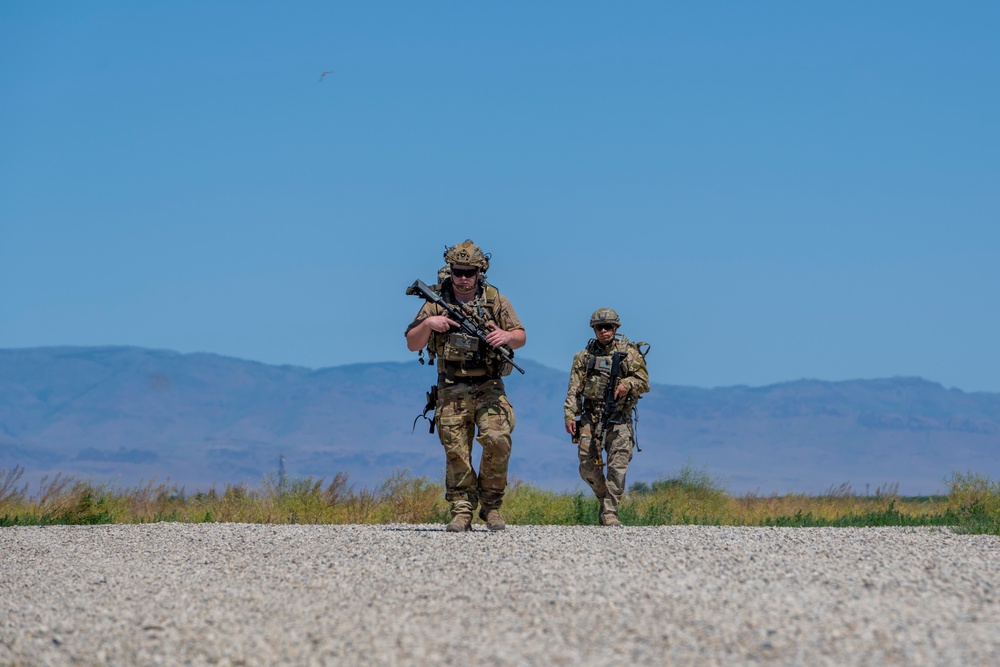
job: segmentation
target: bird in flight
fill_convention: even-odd
[[[331,74],[335,71],[330,70],[332,71],[326,71],[322,72],[318,82],[322,82],[325,76],[329,74]]]

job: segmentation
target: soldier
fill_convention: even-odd
[[[619,503],[625,488],[626,471],[633,454],[634,438],[631,413],[642,394],[648,392],[650,388],[645,356],[640,347],[617,333],[620,323],[617,313],[609,308],[600,308],[591,315],[590,324],[595,334],[584,350],[574,356],[564,409],[565,429],[578,444],[579,470],[581,477],[591,488],[600,502],[599,523],[604,526],[621,526],[618,516]],[[607,452],[607,472],[605,476],[603,456]]]
[[[461,308],[464,313],[488,332],[486,349],[480,349],[479,339],[456,330],[458,324],[447,316],[442,306],[427,302],[405,332],[409,351],[420,351],[426,345],[430,361],[438,360],[437,408],[434,420],[446,455],[446,499],[451,503],[451,521],[446,527],[451,533],[471,530],[472,513],[481,505],[479,515],[491,530],[504,530],[505,523],[499,511],[507,483],[507,474],[515,417],[501,378],[512,371],[493,349],[504,346],[510,350],[521,348],[526,343],[526,333],[509,301],[485,280],[490,257],[469,240],[446,249],[444,257],[450,268],[450,275],[442,280],[439,293],[446,302]],[[478,428],[477,439],[483,448],[478,477],[472,463],[472,440]]]

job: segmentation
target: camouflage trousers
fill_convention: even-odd
[[[486,511],[500,508],[507,483],[507,474],[512,442],[511,433],[515,424],[514,412],[505,392],[503,381],[499,379],[490,379],[478,384],[439,385],[438,408],[435,416],[439,438],[446,452],[446,498],[451,504],[452,516],[472,514],[480,503]],[[478,428],[478,434],[475,438],[482,447],[478,477],[472,463],[473,439]]]
[[[633,455],[634,440],[630,423],[610,426],[603,435],[602,443],[594,443],[594,430],[599,427],[598,418],[585,413],[579,423],[580,432],[578,454],[580,463],[579,470],[581,478],[590,486],[596,496],[601,502],[600,516],[617,516],[619,504],[625,489],[626,472]],[[606,474],[602,463],[606,463]]]

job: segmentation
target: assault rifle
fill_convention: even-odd
[[[591,444],[594,449],[594,464],[599,465],[605,465],[601,455],[604,437],[607,431],[608,427],[624,423],[624,417],[623,412],[614,397],[615,392],[621,372],[621,363],[626,354],[616,350],[612,355],[610,374],[605,392],[603,409],[597,431],[592,438]]]
[[[458,323],[458,329],[467,334],[475,336],[503,360],[521,373],[526,373],[513,359],[513,351],[507,346],[492,346],[485,340],[488,333],[474,322],[459,309],[446,302],[440,295],[429,287],[422,280],[418,279],[406,290],[406,294],[419,296],[429,302],[440,306],[445,310],[450,319]]]
[[[602,418],[602,432],[608,425],[615,425],[623,423],[623,418],[622,411],[615,399],[615,393],[621,371],[621,362],[625,354],[619,351],[615,351],[612,356],[609,381],[605,393],[604,408]]]

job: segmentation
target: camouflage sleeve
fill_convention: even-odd
[[[650,390],[648,371],[644,358],[635,347],[630,345],[626,359],[625,375],[619,382],[625,385],[629,388],[629,397],[636,400],[643,394]]]
[[[573,421],[578,415],[580,411],[579,398],[582,392],[586,375],[585,360],[585,352],[580,352],[575,355],[571,369],[567,394],[564,405],[564,422]]]

